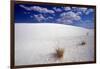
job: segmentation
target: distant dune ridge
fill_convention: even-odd
[[[72,26],[68,25],[59,24],[51,23],[19,23],[15,23],[15,65],[25,65],[36,64],[40,64],[57,63],[73,62],[88,61],[93,61],[94,59],[94,36],[94,32],[92,30],[79,27]],[[61,60],[58,59],[60,56]]]

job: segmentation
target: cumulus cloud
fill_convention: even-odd
[[[58,12],[62,12],[62,9],[54,7],[54,9],[53,7],[54,11]]]
[[[86,12],[86,16],[87,15],[95,10],[91,9],[88,9]]]
[[[21,7],[25,9],[26,10],[31,11],[31,9],[23,5],[18,5]]]
[[[52,19],[54,18],[50,16],[48,17],[46,18],[48,19]]]
[[[82,15],[82,13],[86,14],[87,15],[95,10],[91,9],[89,9],[85,7],[72,7],[72,10],[77,12],[77,14]]]
[[[47,22],[53,19],[53,17],[49,16],[46,17],[42,14],[36,14],[38,15],[34,15],[34,18],[39,22]],[[32,17],[32,16],[31,15],[31,17]]]
[[[67,11],[71,10],[71,7],[64,7],[64,10]]]
[[[34,11],[41,12],[39,14],[35,14],[32,16],[30,16],[30,18],[34,18],[39,22],[55,22],[67,24],[73,24],[75,20],[76,21],[82,21],[81,16],[82,14],[83,16],[83,13],[87,15],[94,11],[95,10],[91,8],[79,7],[60,7],[62,8],[57,7],[53,7],[52,10],[50,9],[38,6],[30,6],[30,7],[23,5],[18,5],[28,11],[28,13],[24,12],[24,14],[30,14],[30,11]],[[52,14],[56,12],[61,12],[61,14],[57,15],[59,14]],[[50,13],[50,15],[46,14],[42,14],[45,13]],[[91,22],[87,22],[85,23],[89,23]]]
[[[71,20],[80,20],[82,18],[74,12],[70,11],[69,12],[65,12],[60,15],[61,17]]]
[[[34,15],[35,19],[39,22],[46,20],[45,19],[45,17],[41,14],[37,14],[39,15]]]
[[[60,18],[56,20],[57,22],[65,24],[73,24],[73,21],[72,20],[68,20],[64,18]]]
[[[56,13],[52,10],[49,10],[49,9],[38,6],[29,7],[33,10],[36,11],[43,13]]]
[[[77,14],[77,13],[70,11],[69,12],[65,12],[60,15],[60,19],[59,17],[56,21],[61,23],[68,24],[73,24],[74,22],[72,21],[80,21],[81,19],[82,18],[78,15]]]
[[[82,12],[78,11],[80,12],[76,12],[77,15],[82,15]]]
[[[78,9],[84,13],[87,11],[87,8],[80,8]]]
[[[49,10],[49,9],[38,6],[34,6],[28,7],[24,5],[18,5],[28,11],[33,11],[31,10],[36,11],[42,13],[51,13],[49,14],[56,13],[52,10]]]
[[[87,8],[83,7],[72,7],[72,10],[75,11],[80,12],[78,11],[85,13],[87,10]]]

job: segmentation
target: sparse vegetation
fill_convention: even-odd
[[[62,59],[64,55],[64,48],[57,48],[56,50],[56,54],[58,59]]]
[[[86,45],[86,43],[87,42],[83,41],[79,44],[82,45]]]

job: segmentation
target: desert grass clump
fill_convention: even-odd
[[[64,55],[64,48],[57,48],[56,51],[56,55],[58,59],[62,59]]]
[[[83,41],[79,44],[82,45],[86,45],[86,43],[87,42]]]

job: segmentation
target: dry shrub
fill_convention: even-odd
[[[86,45],[86,43],[87,42],[83,41],[79,44],[82,45]]]
[[[64,55],[64,48],[57,48],[56,50],[56,54],[57,58],[62,59]]]

